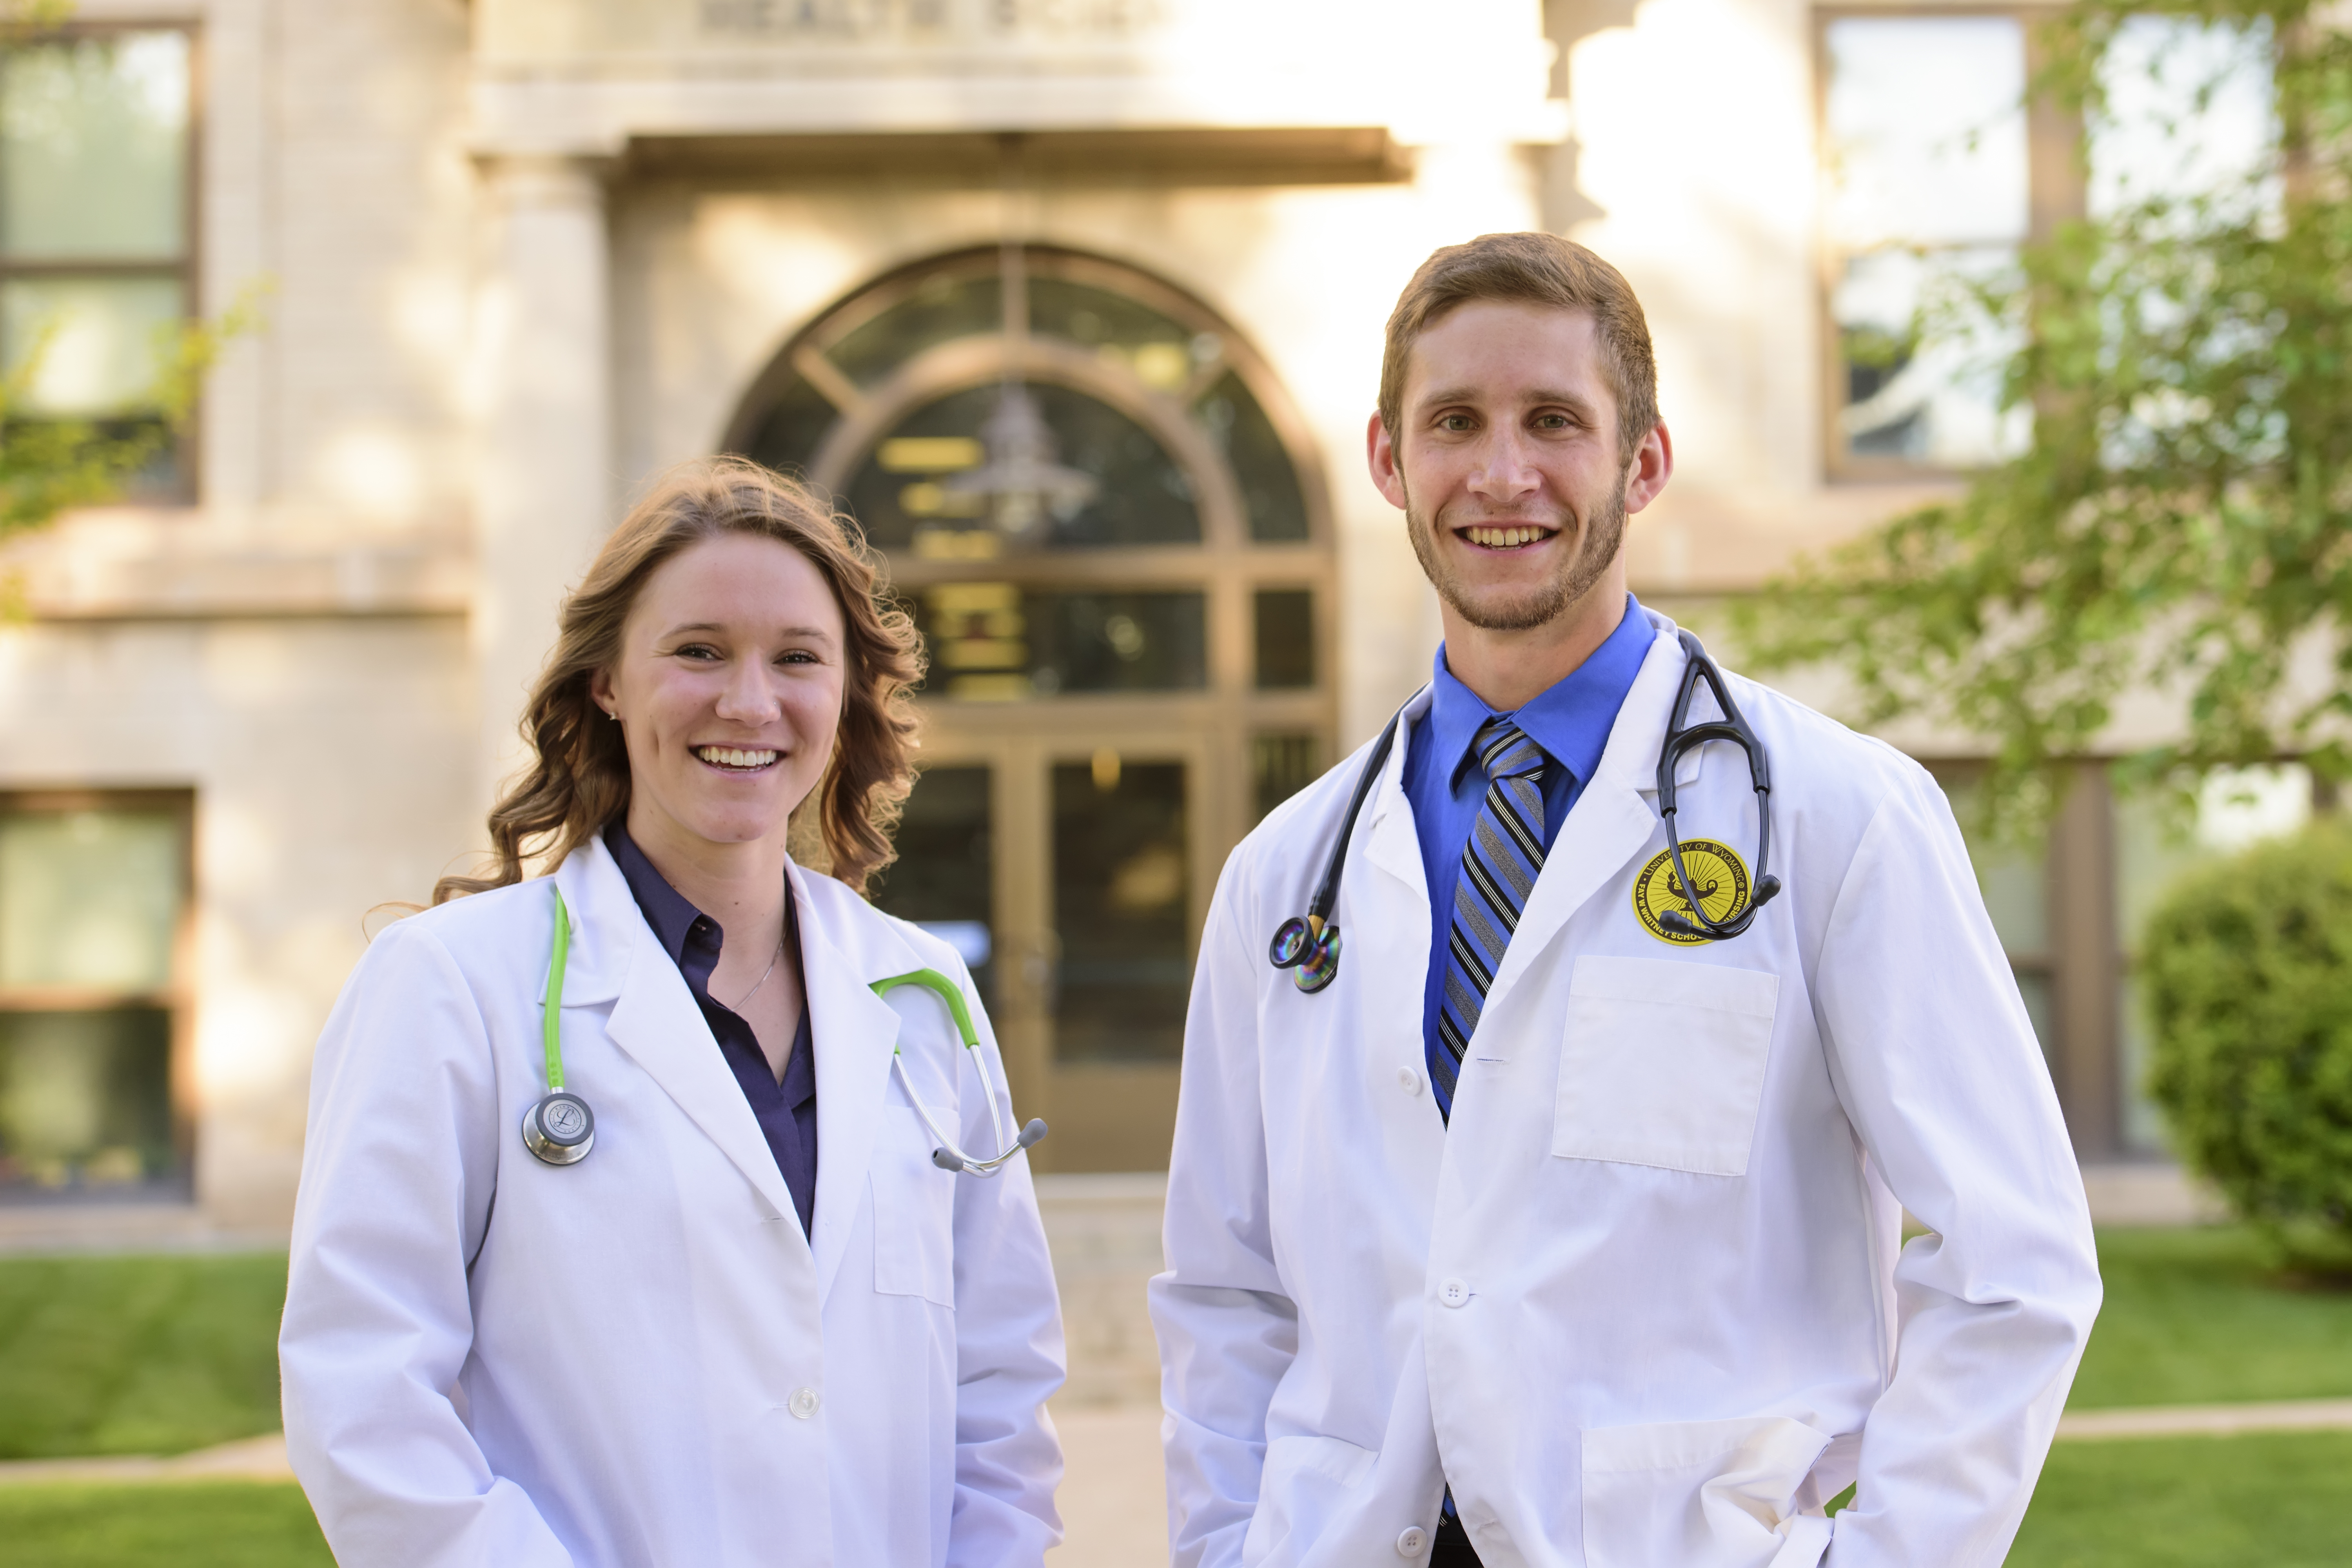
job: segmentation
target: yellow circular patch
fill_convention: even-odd
[[[1702,910],[1709,921],[1722,923],[1746,906],[1749,898],[1748,872],[1740,858],[1727,845],[1703,837],[1682,840],[1683,862],[1697,889]],[[1661,917],[1669,910],[1688,915],[1692,905],[1675,873],[1671,853],[1663,850],[1646,863],[1633,886],[1633,905],[1644,928],[1656,939],[1678,945],[1696,944],[1714,940],[1703,934],[1668,930]]]

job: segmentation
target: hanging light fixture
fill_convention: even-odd
[[[1002,139],[1005,218],[1000,264],[1003,368],[997,403],[979,431],[985,462],[948,478],[942,488],[950,492],[985,498],[992,525],[1009,538],[1034,542],[1048,516],[1066,524],[1100,492],[1099,480],[1084,472],[1060,464],[1057,441],[1038,403],[1021,377],[1029,327],[1024,256],[1013,209],[1017,183],[1017,137]]]

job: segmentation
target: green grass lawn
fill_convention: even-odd
[[[274,1340],[284,1289],[284,1255],[0,1258],[0,1458],[174,1452],[274,1429],[278,1418]],[[2063,1443],[2054,1451],[2011,1562],[2021,1568],[2338,1568],[2352,1562],[2352,1432]],[[2352,1395],[2352,1293],[2284,1287],[2266,1275],[2253,1237],[2232,1226],[2178,1231],[2108,1231],[2099,1237],[2107,1301],[2074,1389],[2074,1408]],[[168,1562],[175,1568],[276,1568],[331,1562],[305,1502],[294,1487],[241,1482],[186,1482],[142,1487],[52,1484],[0,1488],[0,1558],[13,1568],[122,1568]]]
[[[2325,1432],[2060,1443],[2054,1447],[2009,1562],[2011,1568],[2340,1568],[2352,1559],[2352,1433]]]
[[[2063,1443],[2054,1451],[2009,1563],[2016,1568],[2338,1568],[2352,1557],[2352,1432]],[[211,1481],[136,1487],[74,1485],[0,1488],[0,1536],[10,1568],[327,1568],[331,1560],[302,1495],[292,1486]]]
[[[280,1421],[275,1337],[286,1287],[283,1254],[0,1258],[0,1458],[177,1452],[273,1430]]]
[[[68,1484],[0,1487],[0,1555],[13,1568],[332,1568],[333,1561],[300,1489],[287,1484],[221,1481],[134,1486]]]
[[[2267,1273],[2252,1234],[2234,1226],[2180,1230],[2108,1230],[2098,1237],[2105,1300],[2069,1401],[2070,1409],[2352,1396],[2352,1291],[2284,1286]],[[2340,1559],[2352,1563],[2352,1545]]]

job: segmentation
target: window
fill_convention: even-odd
[[[1255,820],[1261,820],[1276,807],[1309,784],[1322,773],[1318,738],[1312,733],[1268,733],[1254,737],[1252,752]]]
[[[185,1020],[184,946],[188,891],[188,801],[182,795],[94,797],[0,797],[0,1194],[7,1196],[137,1194],[185,1188],[188,1151],[173,1069]]]
[[[1990,837],[1978,831],[1972,770],[1948,766],[1936,769],[1960,822],[1986,908],[2008,959],[2045,1058],[2055,1059],[2058,1042],[2054,980],[2055,959],[2051,916],[2051,847],[2045,834],[2022,842]]]
[[[2013,329],[1976,305],[1971,290],[2008,277],[2038,202],[2029,142],[2026,24],[2013,16],[1832,16],[1822,26],[1823,147],[1826,179],[1825,288],[1831,334],[1830,467],[1833,475],[1855,476],[1981,465],[2020,450],[2030,429],[2025,411],[1999,409],[1999,361],[2014,345]]]
[[[1937,12],[1930,15],[1826,15],[1822,25],[1825,321],[1829,333],[1828,466],[1833,477],[1864,478],[1969,468],[2016,454],[2031,437],[2031,410],[1999,408],[2000,363],[2017,344],[2021,323],[1995,316],[1978,294],[2013,283],[2019,247],[2074,217],[2105,218],[2139,201],[2240,195],[2275,205],[2277,185],[2248,182],[2275,151],[2266,40],[2258,29],[2179,16],[2132,16],[2117,28],[2097,71],[2105,102],[2089,121],[2027,92],[2036,62],[2032,23],[2022,14]]]
[[[1186,769],[1180,763],[1126,763],[1115,751],[1102,750],[1085,763],[1056,763],[1052,775],[1054,898],[1061,951],[1056,1003],[1056,1057],[1065,1061],[1178,1059],[1192,973]]]
[[[88,30],[0,49],[0,358],[11,373],[31,372],[11,418],[90,422],[111,436],[163,435],[154,395],[163,345],[190,313],[192,302],[192,41],[178,29]],[[184,458],[168,446],[132,488],[147,494],[183,494],[188,486]]]
[[[923,768],[918,787],[909,793],[893,839],[899,856],[876,880],[873,901],[886,912],[914,922],[953,945],[972,973],[984,1003],[992,1003],[994,973],[993,847],[992,775],[987,767],[947,765]]]

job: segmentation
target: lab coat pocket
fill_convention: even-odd
[[[1746,1173],[1770,1046],[1780,979],[1776,973],[1693,962],[1588,955],[1577,959],[1571,980],[1556,1103],[1553,1155],[1736,1177]]]
[[[1589,1430],[1582,1435],[1582,1531],[1587,1568],[1813,1568],[1831,1543],[1832,1521],[1798,1510],[1797,1494],[1832,1436],[1786,1416],[1701,1422],[1653,1424]]]
[[[943,1306],[953,1306],[953,1213],[955,1175],[932,1164],[929,1155],[938,1142],[911,1106],[885,1106],[883,1125],[876,1143],[870,1177],[874,1209],[875,1289],[881,1294],[918,1296]],[[954,1126],[953,1111],[933,1109],[932,1115],[942,1126]]]
[[[1242,1561],[1246,1568],[1273,1560],[1286,1563],[1300,1557],[1323,1533],[1347,1495],[1372,1472],[1378,1453],[1328,1436],[1296,1435],[1276,1437],[1268,1442],[1262,1469],[1257,1505],[1243,1542]]]

